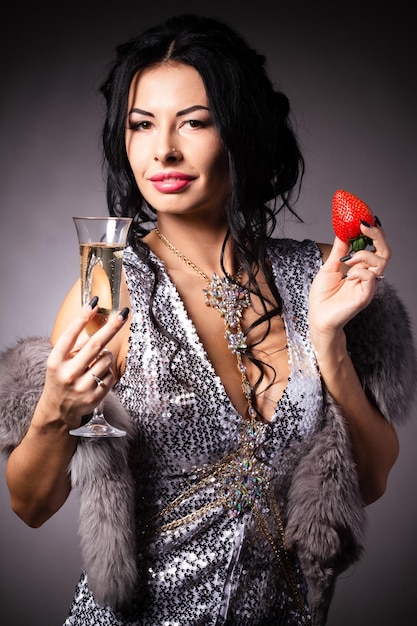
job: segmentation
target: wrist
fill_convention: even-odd
[[[70,423],[66,418],[65,420],[59,407],[54,406],[53,403],[46,401],[44,397],[41,396],[31,422],[31,428],[33,433],[45,435],[60,435],[65,433],[68,434],[69,429],[74,426],[72,425],[81,419],[73,419]]]
[[[322,366],[328,365],[333,367],[341,363],[347,355],[346,338],[344,331],[342,330],[337,333],[315,332],[310,334],[311,341],[318,365],[321,370]]]

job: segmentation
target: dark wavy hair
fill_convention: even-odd
[[[304,161],[290,119],[290,106],[286,95],[275,89],[267,74],[264,57],[255,50],[227,24],[216,19],[187,14],[173,17],[161,25],[151,28],[116,48],[116,57],[101,88],[107,104],[107,112],[102,136],[107,182],[107,199],[110,215],[133,217],[129,241],[133,245],[153,228],[156,218],[155,209],[147,204],[139,190],[129,163],[125,146],[125,134],[129,88],[138,71],[163,62],[174,61],[192,66],[200,75],[204,83],[212,116],[228,156],[231,192],[227,206],[228,236],[233,239],[237,264],[249,275],[249,288],[259,295],[264,305],[264,315],[258,323],[281,313],[281,302],[267,260],[266,246],[277,225],[277,214],[285,207],[298,217],[292,206],[294,197],[298,195],[304,171]],[[263,271],[275,300],[268,310],[257,284],[256,273],[260,266]],[[246,354],[251,358],[250,348]]]
[[[190,15],[180,15],[169,19],[160,26],[152,28],[116,48],[116,58],[100,90],[107,102],[107,114],[102,135],[107,179],[107,200],[110,214],[134,217],[134,230],[142,235],[149,231],[149,223],[155,222],[155,210],[146,204],[138,188],[128,161],[125,145],[125,135],[128,95],[132,79],[139,70],[170,60],[186,64],[196,69],[204,82],[213,119],[228,155],[232,191],[227,208],[229,225],[234,240],[256,249],[252,238],[263,238],[274,231],[276,213],[284,206],[292,210],[290,199],[302,177],[304,162],[289,117],[290,109],[287,97],[281,92],[274,89],[265,69],[265,58],[249,46],[244,39],[226,24],[215,19]]]

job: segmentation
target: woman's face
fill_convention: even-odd
[[[126,136],[127,154],[139,189],[146,201],[161,213],[189,214],[198,212],[208,218],[224,217],[226,200],[229,193],[229,173],[227,156],[212,118],[204,85],[199,73],[191,66],[175,63],[165,63],[144,70],[137,74],[131,85],[129,97]]]

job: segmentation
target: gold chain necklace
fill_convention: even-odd
[[[156,227],[154,231],[157,236],[164,244],[167,247],[179,258],[189,267],[192,269],[208,284],[211,282],[208,276],[199,268],[193,263],[182,253],[157,229]]]
[[[247,375],[247,369],[242,359],[242,354],[247,348],[245,336],[242,330],[240,321],[244,310],[251,305],[248,290],[237,282],[237,280],[228,276],[219,277],[215,272],[211,279],[181,252],[156,228],[154,232],[157,236],[172,252],[205,281],[208,287],[203,290],[206,305],[217,309],[225,322],[225,336],[229,350],[236,356],[238,370],[241,376],[241,387],[248,406],[248,414],[251,420],[256,419],[257,414],[252,401],[252,390]]]

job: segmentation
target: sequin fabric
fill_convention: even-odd
[[[211,364],[180,298],[161,261],[150,252],[150,261],[157,267],[159,281],[154,294],[154,275],[149,266],[130,248],[126,249],[124,262],[132,304],[131,337],[125,372],[115,389],[138,427],[138,447],[134,470],[137,475],[137,542],[139,577],[137,593],[128,606],[117,610],[97,605],[89,589],[86,573],[82,573],[65,626],[268,626],[300,626],[309,622],[304,578],[295,559],[291,560],[292,583],[285,574],[280,543],[278,506],[285,526],[286,498],[291,472],[320,424],[323,406],[320,380],[308,335],[307,302],[310,284],[321,263],[320,251],[313,242],[281,239],[271,242],[269,255],[282,299],[290,363],[290,377],[271,422],[259,425],[254,433],[234,408]],[[165,336],[154,327],[149,315],[149,301],[153,298],[155,316],[169,334]],[[183,344],[180,350],[170,335],[179,338]]]

